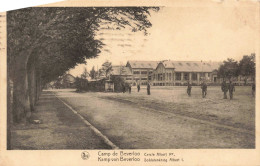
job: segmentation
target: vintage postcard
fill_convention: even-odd
[[[259,89],[260,1],[216,0],[201,0],[183,1],[179,0],[141,1],[116,0],[108,1],[98,0],[76,1],[72,0],[4,12],[0,16],[1,85],[0,116],[1,127],[0,134],[0,165],[6,166],[27,165],[188,165],[260,165],[259,132]]]

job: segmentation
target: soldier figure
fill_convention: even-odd
[[[221,85],[221,89],[223,93],[224,91],[224,99],[227,99],[227,95],[228,87],[226,83],[226,79],[225,81],[224,79]]]
[[[137,83],[137,89],[139,93],[140,90],[140,83]]]
[[[131,93],[131,88],[132,84],[130,83],[128,88],[129,92],[130,95]]]
[[[232,81],[230,79],[229,87],[228,87],[230,98],[230,100],[233,99],[233,92],[235,91],[235,87]]]
[[[255,97],[255,81],[252,85],[252,96]]]
[[[192,96],[191,95],[192,84],[188,81],[187,88],[187,92],[188,96]]]
[[[147,95],[150,95],[150,83],[148,81],[147,86]]]
[[[207,94],[207,86],[204,80],[202,84],[201,83],[202,94],[202,98],[205,98]]]
[[[126,89],[124,82],[122,85],[122,92],[125,93]]]

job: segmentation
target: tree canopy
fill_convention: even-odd
[[[221,64],[218,70],[218,76],[221,78],[227,79],[231,79],[233,77],[237,77],[239,74],[238,66],[238,62],[233,59],[228,58],[226,61],[224,61],[222,65]]]
[[[13,111],[14,119],[17,123],[25,117],[29,119],[35,103],[39,97],[41,89],[45,84],[54,80],[78,64],[85,63],[87,59],[97,57],[100,53],[103,45],[102,41],[95,38],[97,31],[100,30],[103,23],[107,23],[117,29],[129,27],[134,31],[142,31],[147,35],[147,28],[153,26],[149,20],[150,10],[158,11],[160,8],[148,7],[36,7],[34,8],[28,8],[17,10],[7,12],[7,45],[8,79],[13,80]]]
[[[113,69],[112,68],[112,63],[108,61],[104,62],[102,65],[101,72],[103,72],[106,78],[108,78],[110,74]]]
[[[130,27],[133,31],[143,31],[147,35],[147,28],[151,27],[152,25],[149,20],[150,10],[159,10],[159,8],[141,7],[106,7],[74,8],[66,7],[62,8],[29,8],[7,12],[8,26],[8,58],[12,58],[19,55],[21,51],[26,50],[26,53],[31,53],[39,58],[39,62],[38,66],[42,72],[42,77],[46,83],[64,74],[64,72],[75,66],[76,64],[85,63],[85,59],[94,58],[100,54],[103,42],[95,39],[96,32],[100,30],[100,25],[106,21],[117,28],[125,28],[126,26]]]
[[[97,78],[96,77],[96,72],[94,66],[93,66],[90,72],[90,75],[91,79]]]
[[[83,79],[87,79],[87,78],[89,75],[86,67],[85,67],[82,74],[81,75],[82,80]]]
[[[244,76],[245,85],[249,76],[251,76],[254,80],[255,74],[255,53],[250,54],[252,55],[246,55],[238,62],[233,59],[228,58],[227,60],[223,62],[223,64],[219,67],[218,72],[218,76],[221,78],[227,79],[231,79],[232,77],[236,77],[240,75],[240,76]]]
[[[255,55],[253,52],[249,57],[248,55],[242,56],[244,57],[240,60],[239,65],[239,73],[243,76],[247,77],[250,76],[254,76],[255,74]]]

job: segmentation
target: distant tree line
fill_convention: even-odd
[[[223,62],[223,64],[219,67],[218,72],[218,77],[228,80],[230,80],[239,76],[243,76],[244,78],[245,86],[247,83],[247,81],[250,76],[253,79],[255,79],[255,70],[256,72],[255,65],[255,53],[250,54],[252,55],[244,55],[242,59],[239,62],[229,58]]]

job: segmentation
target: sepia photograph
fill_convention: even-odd
[[[204,149],[225,150],[243,149],[256,150],[256,95],[257,83],[256,71],[259,55],[259,2],[250,3],[237,1],[230,4],[226,1],[202,1],[192,3],[176,1],[170,5],[161,4],[113,5],[66,5],[28,7],[6,12],[6,51],[7,75],[6,84],[7,88],[6,131],[6,151],[27,150],[81,150],[81,160],[87,160],[93,156],[90,150],[97,150],[98,162],[104,163],[114,161],[109,155],[115,155],[115,151],[102,152],[106,150],[130,150],[130,152],[120,151],[118,161],[137,161],[142,160],[149,163],[182,162],[183,158],[171,158],[172,153],[164,152],[157,153],[141,152],[137,150]]]

